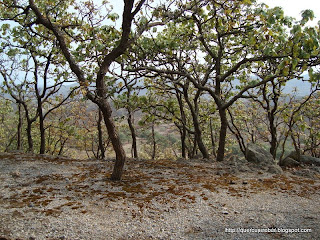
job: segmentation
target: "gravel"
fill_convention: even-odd
[[[88,161],[18,153],[0,153],[0,238],[11,239],[152,239],[319,239],[320,206],[319,199],[320,178],[317,174],[308,178],[293,175],[289,170],[280,175],[276,175],[265,172],[249,171],[250,167],[238,166],[247,171],[234,171],[232,163],[215,163],[196,161],[188,162],[184,161],[174,162],[166,161],[128,160],[123,182],[112,182],[108,180],[112,167],[112,161],[92,160]],[[307,233],[285,233],[285,231],[297,231],[303,229],[312,229]],[[281,232],[267,233],[252,232],[263,229]],[[252,231],[244,233],[238,231]]]

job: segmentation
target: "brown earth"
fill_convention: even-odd
[[[305,176],[297,176],[297,173],[305,172],[309,169],[290,169],[279,175],[273,175],[246,163],[232,160],[221,163],[196,160],[182,160],[178,161],[160,160],[154,161],[129,159],[126,164],[126,170],[122,182],[110,182],[109,178],[113,162],[96,160],[78,160],[52,156],[15,153],[0,153],[0,238],[7,239],[254,239],[319,239],[320,205],[319,199],[320,177],[315,171]],[[231,231],[239,228],[255,230],[268,229],[280,232],[258,233],[254,232],[246,233],[237,232],[233,233],[226,232],[226,227]],[[309,233],[301,233],[302,229],[308,229]],[[291,231],[297,231],[301,232],[285,233]]]

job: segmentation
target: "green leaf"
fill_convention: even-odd
[[[113,14],[109,14],[108,17],[110,20],[114,22],[119,19],[119,15],[116,13],[111,13]]]

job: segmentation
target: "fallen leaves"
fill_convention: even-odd
[[[55,158],[35,157],[19,155],[19,160],[30,161],[39,161],[40,172],[34,172],[35,177],[18,183],[25,175],[22,171],[18,179],[11,176],[13,184],[8,186],[14,193],[7,197],[0,196],[0,202],[8,208],[31,208],[48,216],[57,216],[65,210],[76,211],[83,214],[89,212],[85,204],[102,203],[107,205],[111,202],[124,201],[134,203],[140,208],[152,208],[155,201],[160,204],[177,203],[187,206],[198,201],[208,201],[214,194],[224,191],[232,197],[240,198],[263,192],[274,194],[281,193],[303,197],[307,197],[319,191],[320,187],[319,179],[315,180],[294,176],[277,175],[273,176],[265,176],[263,172],[248,175],[244,178],[227,172],[230,167],[215,167],[208,163],[198,164],[191,164],[164,160],[160,161],[134,160],[128,161],[122,182],[113,182],[108,180],[107,170],[112,168],[111,162],[94,161],[90,162],[71,160]],[[50,167],[57,162],[67,169],[72,167],[77,171],[64,173],[49,173]],[[7,154],[0,156],[10,159],[16,159],[16,157]],[[46,169],[46,174],[41,174],[41,166]],[[221,174],[217,175],[217,169]],[[23,164],[23,161],[18,163]]]

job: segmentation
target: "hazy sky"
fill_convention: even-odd
[[[258,0],[258,2],[263,2],[269,6],[269,7],[273,7],[278,6],[282,7],[286,15],[294,17],[297,19],[300,19],[301,14],[300,14],[302,10],[309,9],[313,10],[316,18],[312,23],[313,24],[317,24],[317,23],[320,19],[320,1],[318,0]]]
[[[285,15],[291,16],[297,18],[295,19],[300,19],[300,14],[302,10],[309,9],[313,10],[315,14],[316,19],[312,22],[313,24],[311,25],[315,25],[320,19],[320,0],[256,0],[259,2],[263,2],[267,4],[270,7],[280,6],[284,9]],[[121,14],[123,9],[123,2],[118,0],[110,0],[110,3],[114,5],[114,10]]]

